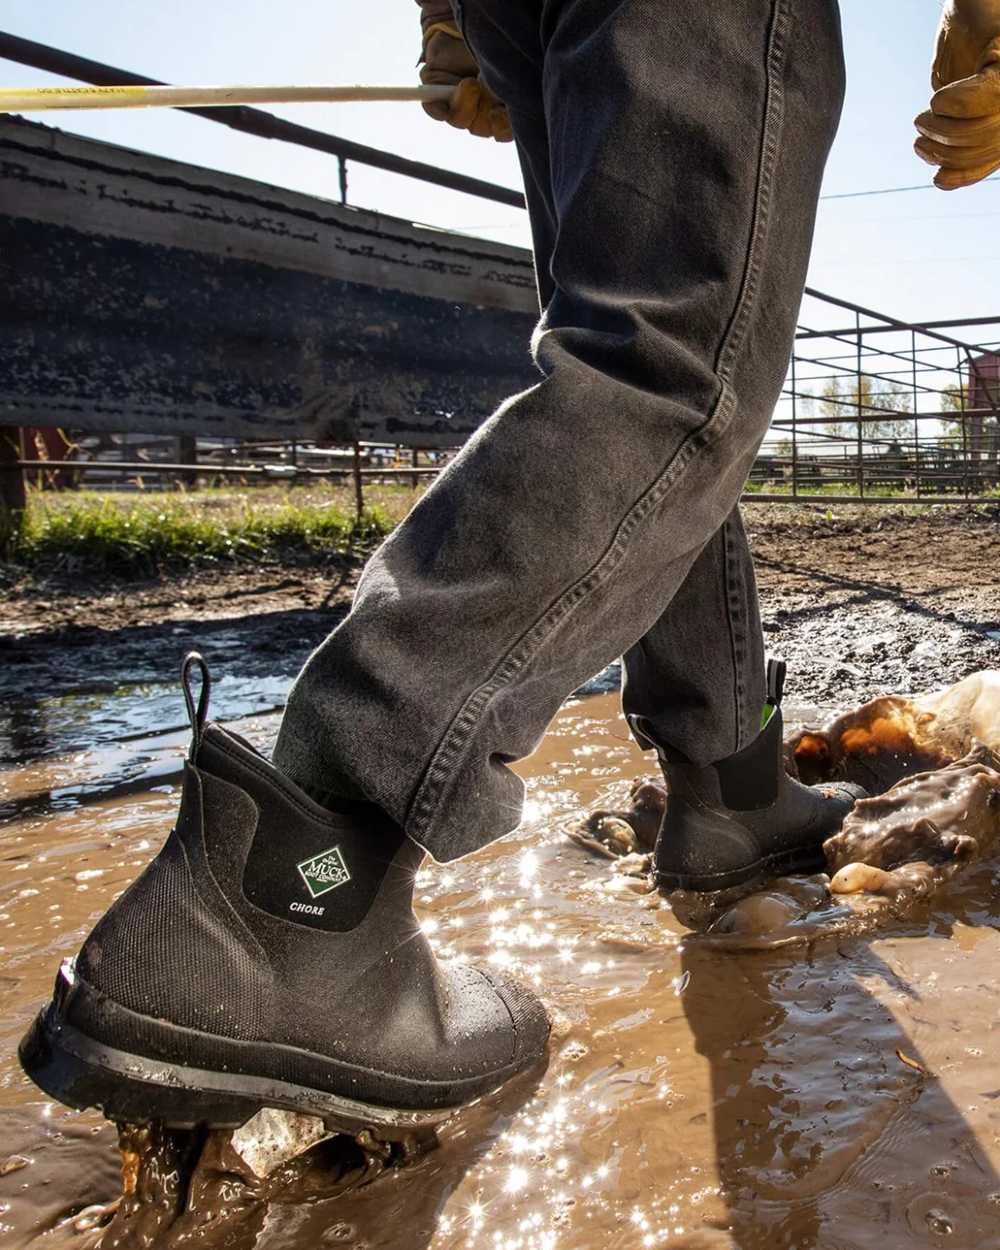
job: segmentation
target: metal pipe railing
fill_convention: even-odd
[[[238,106],[221,108],[187,108],[179,110],[257,137],[291,143],[336,157],[341,165],[341,198],[346,203],[346,161],[352,161],[492,201],[523,209],[525,201],[521,192],[479,179],[406,158],[288,121],[260,109]],[[165,86],[161,81],[73,54],[5,32],[0,32],[0,57],[30,67],[96,85]]]
[[[0,463],[0,472],[28,470],[87,472],[102,471],[118,473],[154,475],[159,474],[184,474],[190,476],[257,476],[285,480],[297,477],[307,478],[352,477],[357,473],[352,466],[317,468],[293,465],[218,465],[209,461],[182,463],[147,461],[60,460],[38,459],[20,459]],[[393,467],[360,469],[361,476],[410,478],[437,475],[444,466],[420,467]]]

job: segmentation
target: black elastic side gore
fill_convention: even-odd
[[[302,792],[326,810],[349,812],[378,807],[365,797],[363,791],[338,770],[328,775],[328,784],[321,787],[314,785],[294,773],[281,772]]]
[[[630,714],[626,718],[634,738],[642,751],[655,751],[662,770],[666,772],[672,764],[688,770],[694,766],[686,755],[675,747],[656,738],[655,731],[648,718]]]
[[[230,821],[244,820],[238,795],[233,795],[231,787],[249,797],[255,807],[257,822],[241,880],[246,901],[283,921],[331,932],[345,932],[358,926],[370,910],[390,866],[406,839],[404,832],[376,807],[367,820],[323,810],[254,750],[213,725],[206,728],[196,762],[202,781],[205,824],[220,835]]]
[[[332,813],[349,816],[357,820],[366,820],[378,824],[390,819],[384,809],[367,799],[346,797],[329,791],[323,791],[321,799],[318,792],[303,790],[313,800]]]
[[[633,714],[628,714],[626,719],[635,740],[642,751],[655,750],[659,751],[659,746],[653,737],[647,718]]]
[[[782,754],[782,718],[780,709],[776,707],[767,724],[747,747],[713,765],[719,781],[720,798],[730,811],[751,811],[768,807],[777,800],[779,789],[779,778],[775,763],[776,759],[780,762]]]
[[[386,812],[376,804],[367,799],[359,789],[345,780],[340,789],[320,789],[303,783],[301,779],[280,769],[270,761],[264,761],[281,777],[325,811],[350,815],[381,822],[389,818]],[[249,741],[227,726],[222,732],[230,739],[240,744],[252,755],[265,759]]]

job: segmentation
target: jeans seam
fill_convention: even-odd
[[[745,335],[747,322],[753,307],[762,260],[760,251],[769,219],[771,189],[780,133],[783,125],[785,100],[781,75],[785,64],[791,0],[775,0],[768,44],[764,119],[755,198],[754,218],[740,290],[729,326],[721,344],[716,363],[719,377],[728,378]]]
[[[655,479],[625,513],[610,542],[587,573],[560,594],[539,618],[517,639],[495,667],[489,679],[471,693],[445,730],[410,804],[404,826],[409,836],[424,845],[455,761],[465,747],[469,732],[494,694],[513,679],[571,612],[604,582],[624,556],[631,534],[662,501],[694,456],[726,430],[735,412],[735,395],[729,384],[737,354],[745,339],[763,259],[761,251],[768,224],[773,171],[784,114],[783,72],[790,0],[774,0],[768,37],[764,112],[747,257],[733,309],[716,357],[716,372],[720,385],[716,399],[701,425],[687,435]]]
[[[734,618],[735,586],[731,539],[731,522],[728,518],[723,525],[723,575],[726,622],[729,635],[731,660],[733,668],[733,679],[734,736],[733,751],[738,751],[742,744],[743,713],[740,680],[740,658]]]

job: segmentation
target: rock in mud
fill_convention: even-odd
[[[846,865],[830,881],[830,893],[838,897],[865,895],[881,896],[896,902],[913,901],[929,893],[957,870],[958,864],[949,866],[935,865],[925,862],[913,862],[889,871],[863,863],[858,862]]]
[[[231,1135],[230,1144],[234,1152],[249,1168],[256,1177],[264,1179],[285,1163],[305,1153],[320,1142],[334,1136],[317,1116],[302,1115],[271,1108],[264,1108]]]
[[[567,833],[571,840],[591,851],[609,858],[647,853],[653,849],[666,804],[666,788],[661,781],[641,779],[632,784],[629,796],[630,807],[623,810],[595,810],[569,828]]]
[[[812,877],[784,878],[773,881],[767,890],[751,894],[722,909],[716,903],[715,910],[722,913],[708,925],[707,931],[713,935],[762,936],[784,930],[825,903],[829,895],[825,877],[817,875]]]

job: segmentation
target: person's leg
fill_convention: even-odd
[[[112,1119],[234,1127],[265,1106],[319,1115],[337,1131],[374,1130],[379,1137],[410,1136],[536,1063],[544,1055],[549,1020],[534,993],[494,972],[457,961],[438,962],[412,911],[413,882],[424,852],[377,806],[348,800],[319,805],[236,734],[206,721],[208,675],[199,657],[187,657],[182,674],[194,733],[176,823],[158,854],[97,923],[74,960],[63,961],[52,1001],[35,1020],[19,1051],[24,1070],[45,1092],[75,1107],[98,1106]],[[512,73],[540,98],[540,54],[526,60],[507,44]],[[204,691],[196,709],[189,683],[201,667]],[[537,26],[528,43],[538,49]]]
[[[702,765],[723,758],[748,745],[759,733],[765,696],[765,657],[753,563],[739,510],[735,508],[695,561],[690,572],[656,623],[624,656],[623,707],[627,718],[641,717],[656,737]]]
[[[765,657],[752,556],[738,507],[703,548],[684,581],[653,627],[624,655],[625,673],[622,695],[625,715],[642,717],[663,741],[669,742],[695,760],[709,763],[747,745],[759,732],[765,688]],[[555,292],[550,270],[557,229],[557,210],[553,203],[546,126],[540,93],[532,87],[530,73],[512,74],[507,71],[498,85],[505,91],[520,140],[519,153],[529,213],[539,299],[543,312]],[[514,55],[535,63],[534,44],[537,40],[537,73],[541,78],[541,44],[537,4],[532,1],[504,7],[504,30],[491,21],[488,39],[496,57],[496,40],[508,40]]]
[[[655,0],[554,0],[536,8],[543,54],[543,95],[556,223],[548,275],[552,292],[532,344],[544,380],[501,406],[367,566],[350,616],[309,660],[290,697],[274,759],[293,778],[321,797],[341,774],[441,860],[464,854],[517,824],[523,788],[506,764],[531,752],[567,692],[651,631],[706,544],[731,514],[782,385],[805,274],[820,178],[841,105],[843,65],[835,0],[732,0],[724,5],[684,5]],[[461,20],[491,86],[504,98],[503,67],[491,59],[490,31],[503,27],[510,0],[466,0]]]

